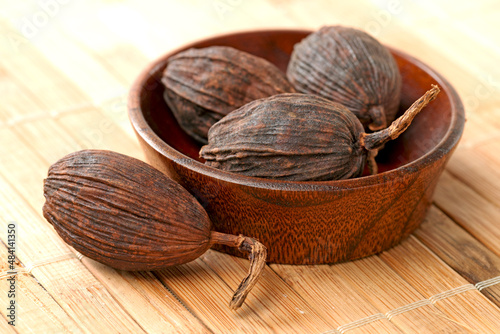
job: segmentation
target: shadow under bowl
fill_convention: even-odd
[[[163,98],[164,89],[160,79],[170,56],[192,47],[229,46],[263,57],[285,71],[293,46],[311,32],[302,30],[265,30],[230,34],[203,40],[183,47],[167,54],[150,64],[135,81],[129,95],[129,117],[149,163],[178,182],[197,198],[206,210],[216,231],[237,235],[241,234],[258,239],[268,248],[268,262],[288,264],[328,264],[362,258],[388,249],[398,244],[420,225],[429,207],[438,179],[463,132],[464,114],[462,103],[452,86],[439,74],[418,60],[402,52],[391,49],[403,78],[400,111],[404,111],[435,83],[441,87],[440,95],[418,115],[405,133],[387,145],[377,158],[380,174],[345,180],[316,182],[292,182],[250,177],[222,171],[205,165],[198,155],[200,146],[180,128]],[[220,246],[216,249],[235,255],[244,256],[235,249]]]

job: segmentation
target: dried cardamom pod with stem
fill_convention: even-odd
[[[361,176],[367,160],[372,174],[377,174],[377,166],[374,158],[381,147],[390,140],[395,139],[406,130],[414,118],[439,92],[439,87],[434,86],[428,91],[386,129],[372,133],[366,133],[357,117],[341,104],[313,95],[296,93],[279,95],[254,101],[232,112],[214,125],[209,132],[209,143],[200,149],[200,156],[206,160],[206,165],[228,171],[256,177],[298,181],[318,181],[344,179]]]
[[[210,127],[228,113],[251,101],[281,93],[296,91],[288,81],[284,73],[271,63],[264,59],[248,53],[227,46],[215,46],[199,49],[190,49],[170,57],[167,66],[163,73],[162,80],[165,87],[164,98],[179,124],[187,133],[201,143],[206,144],[208,131]]]
[[[363,31],[353,28],[341,26],[326,26],[309,35],[294,47],[287,70],[287,76],[289,80],[299,92],[315,94],[342,104],[357,116],[366,128],[374,131],[384,128],[394,120],[398,111],[402,81],[398,66],[394,58],[388,49],[373,37]]]
[[[224,234],[211,230],[212,226],[207,213],[194,197],[181,186],[156,169],[139,160],[113,152],[98,150],[84,150],[67,155],[51,166],[44,184],[44,194],[46,201],[43,207],[43,215],[54,227],[63,240],[82,254],[88,257],[117,269],[126,270],[154,270],[186,263],[199,257],[214,244],[221,244],[237,248],[250,254],[250,271],[236,291],[230,303],[230,307],[235,309],[241,306],[265,266],[267,251],[265,247],[256,240],[248,237]]]

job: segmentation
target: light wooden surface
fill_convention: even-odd
[[[0,332],[6,333],[417,333],[500,333],[500,67],[499,2],[493,0],[463,1],[357,0],[353,1],[217,0],[152,1],[126,0],[72,0],[14,1],[0,0],[0,241]],[[380,255],[353,262],[329,266],[269,265],[240,311],[230,311],[227,306],[232,293],[247,270],[248,261],[212,251],[191,263],[160,272],[122,273],[74,253],[42,217],[42,182],[50,165],[66,154],[84,148],[109,149],[144,159],[125,113],[127,90],[142,68],[150,61],[182,44],[220,33],[259,28],[317,28],[325,24],[343,24],[367,30],[384,43],[413,55],[441,72],[458,91],[466,107],[467,120],[464,137],[439,182],[432,207],[421,227],[400,245]],[[17,316],[15,328],[7,324],[7,223],[17,223]]]

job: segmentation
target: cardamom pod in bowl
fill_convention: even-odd
[[[288,81],[284,73],[267,60],[230,47],[220,46],[214,46],[205,48],[192,48],[177,54],[169,58],[168,65],[163,73],[162,82],[165,86],[164,98],[179,124],[187,133],[201,143],[207,143],[207,133],[211,126],[230,112],[254,100],[286,92],[295,92],[294,88]]]
[[[390,50],[369,34],[359,29],[337,25],[338,26],[325,26],[309,35],[300,42],[295,45],[287,70],[287,76],[290,81],[299,92],[319,95],[323,97],[342,104],[357,116],[365,127],[373,131],[385,128],[395,119],[399,108],[402,81],[398,65]]]
[[[205,159],[207,165],[224,170],[249,176],[296,181],[323,181],[353,178],[362,175],[366,161],[372,174],[376,174],[378,169],[374,158],[382,146],[390,140],[395,139],[408,128],[415,116],[430,102],[436,98],[440,88],[434,86],[420,98],[399,118],[392,123],[390,127],[373,133],[365,133],[362,124],[354,114],[342,105],[315,95],[294,93],[280,94],[251,102],[232,112],[211,127],[209,134],[209,143],[201,148],[200,156]]]

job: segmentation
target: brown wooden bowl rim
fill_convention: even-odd
[[[211,43],[222,38],[229,38],[239,36],[271,33],[275,34],[282,33],[311,33],[311,30],[295,29],[271,29],[267,30],[250,30],[223,34],[199,40],[185,45],[165,54],[152,62],[141,72],[132,85],[129,94],[128,103],[129,119],[134,129],[150,147],[177,164],[194,172],[212,178],[231,183],[258,188],[263,188],[284,191],[329,191],[337,189],[350,189],[374,186],[382,182],[388,182],[415,173],[445,156],[456,146],[462,134],[465,121],[464,108],[459,96],[455,90],[448,81],[433,69],[419,60],[403,52],[390,47],[391,52],[407,60],[431,76],[450,99],[451,117],[450,125],[442,139],[433,149],[422,156],[402,166],[374,175],[342,180],[324,181],[286,181],[252,177],[224,171],[205,165],[176,150],[161,139],[151,128],[145,118],[140,106],[140,96],[145,83],[152,74],[157,72],[159,68],[163,67],[167,59],[173,55],[190,47],[194,47],[201,42],[206,43]]]

